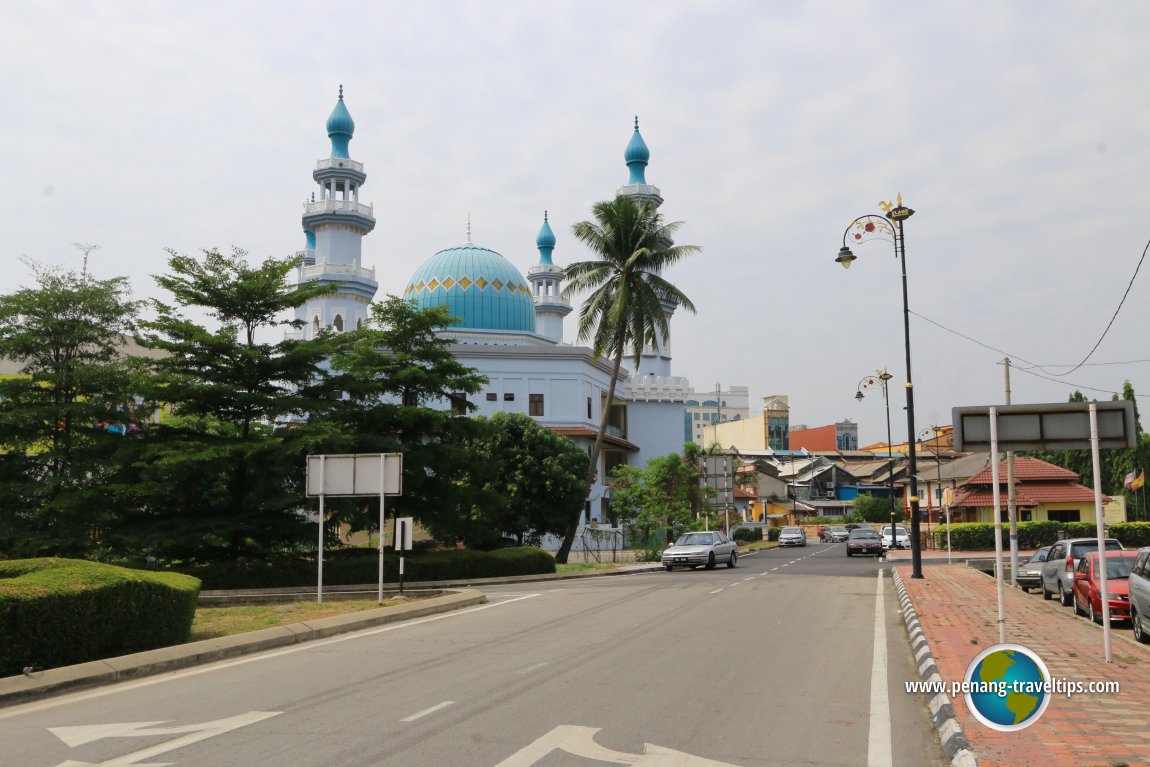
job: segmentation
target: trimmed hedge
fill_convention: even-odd
[[[405,557],[405,581],[435,581],[552,573],[556,572],[555,559],[550,553],[535,547],[513,547],[494,551],[450,550],[408,553]],[[314,558],[286,558],[274,560],[240,560],[185,567],[175,566],[173,570],[195,576],[202,581],[204,589],[275,588],[315,586],[317,578],[317,564]],[[324,584],[330,586],[369,584],[378,582],[378,552],[374,549],[342,549],[324,554]],[[387,549],[384,559],[385,582],[398,583],[399,555]]]
[[[1036,521],[1018,523],[1018,548],[1024,550],[1036,549],[1050,544],[1058,539],[1060,530],[1068,538],[1095,537],[1097,530],[1094,522],[1073,522]],[[974,551],[994,549],[994,525],[990,523],[956,523],[951,525],[951,545],[953,549]],[[1118,539],[1127,549],[1150,545],[1150,523],[1144,522],[1112,524],[1108,529],[1109,536]],[[933,530],[936,547],[946,548],[946,525],[937,525]],[[1003,547],[1009,547],[1009,527],[1003,524]]]
[[[186,642],[190,636],[200,585],[198,579],[174,573],[151,573],[81,560],[47,558],[0,561],[0,675],[19,673],[26,666],[45,668],[68,665]]]
[[[731,536],[734,541],[742,543],[746,543],[762,541],[762,529],[758,527],[752,528],[740,527],[733,531]]]

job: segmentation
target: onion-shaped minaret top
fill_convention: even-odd
[[[645,175],[645,170],[650,158],[650,152],[639,131],[638,119],[636,115],[634,131],[625,151],[625,161],[630,170],[630,176],[629,185],[640,184],[646,184]]]
[[[540,264],[547,265],[552,265],[552,253],[556,244],[556,239],[554,234],[548,223],[548,215],[545,210],[544,221],[540,230],[537,236],[536,243],[540,253]]]
[[[332,149],[331,158],[349,158],[349,142],[353,136],[355,127],[354,122],[343,100],[343,85],[339,87],[339,98],[327,121],[326,128],[332,143]]]

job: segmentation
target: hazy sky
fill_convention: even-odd
[[[165,271],[167,246],[182,252],[238,245],[260,259],[302,249],[301,204],[316,188],[310,171],[331,149],[323,127],[342,83],[356,130],[350,153],[369,173],[359,200],[373,203],[378,227],[364,242],[364,265],[376,267],[381,296],[401,292],[417,266],[438,250],[464,242],[470,214],[473,242],[499,251],[524,272],[539,259],[533,243],[546,208],[557,237],[556,264],[585,259],[569,228],[628,180],[623,158],[635,114],[652,155],[646,178],[662,190],[666,218],[684,222],[679,240],[704,249],[669,275],[696,303],[698,315],[677,314],[672,325],[673,371],[698,387],[747,385],[757,413],[762,395],[789,394],[794,424],[857,420],[863,444],[886,438],[881,396],[853,400],[859,379],[884,365],[892,370],[891,417],[895,441],[905,440],[903,321],[899,266],[885,241],[854,248],[859,259],[848,272],[833,262],[847,223],[900,193],[916,213],[906,228],[917,426],[950,423],[951,407],[1003,403],[1003,356],[1012,356],[1014,403],[1062,402],[1075,388],[1104,400],[1127,380],[1150,396],[1148,266],[1134,281],[1125,305],[1087,366],[1058,377],[1088,356],[1117,309],[1150,238],[1150,4],[1133,2],[635,2],[43,2],[6,4],[0,45],[3,248],[0,293],[31,282],[23,257],[79,269],[82,255],[73,243],[99,244],[89,263],[96,276],[127,275],[138,297],[162,296],[150,276]]]

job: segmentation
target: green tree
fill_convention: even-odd
[[[0,552],[20,556],[49,554],[84,556],[100,545],[104,529],[115,520],[115,508],[105,499],[105,487],[110,478],[109,462],[132,423],[133,393],[122,356],[127,336],[132,330],[139,303],[131,301],[126,277],[98,280],[86,273],[81,274],[31,263],[35,284],[0,298],[0,356],[20,365],[19,375],[0,377]]]
[[[705,496],[701,481],[703,477],[697,460],[675,453],[650,459],[644,468],[621,466],[615,470],[612,497],[612,506],[649,554],[661,551],[663,545],[672,542],[685,531],[702,527],[700,512]]]
[[[497,538],[502,534],[514,536],[521,545],[537,545],[544,534],[559,535],[564,534],[569,517],[583,508],[585,487],[583,483],[588,457],[576,443],[547,429],[526,414],[501,412],[492,415],[480,437],[470,442],[473,452],[494,463],[486,486],[500,501],[496,507],[478,515],[482,528]]]
[[[413,516],[441,542],[468,540],[476,535],[471,511],[499,504],[486,485],[485,477],[491,470],[489,456],[472,452],[471,442],[486,438],[486,422],[463,416],[475,408],[467,399],[480,391],[488,379],[457,360],[449,348],[455,342],[441,333],[455,322],[446,306],[419,308],[413,302],[390,295],[384,302],[371,305],[371,316],[363,329],[347,335],[344,349],[332,360],[336,380],[345,397],[334,410],[341,452],[402,452],[404,463],[402,495],[387,501],[388,511]],[[345,504],[345,520],[357,529],[378,528],[378,505],[358,502]]]
[[[598,432],[592,450],[585,480],[585,498],[594,484],[609,416],[615,401],[616,386],[624,357],[630,355],[637,366],[644,349],[670,340],[670,329],[663,306],[673,304],[694,313],[695,306],[684,293],[662,276],[665,270],[687,256],[700,250],[696,245],[674,245],[673,237],[682,222],[666,223],[653,205],[622,196],[593,206],[594,220],[575,223],[573,233],[598,258],[571,264],[563,272],[568,283],[563,294],[566,299],[578,291],[591,291],[580,310],[578,329],[579,339],[589,342],[596,357],[607,357],[613,361],[611,378]],[[573,513],[568,522],[563,542],[557,554],[557,562],[565,563],[578,528],[579,513]]]
[[[195,560],[273,553],[307,540],[308,532],[302,517],[304,456],[329,437],[331,431],[323,417],[333,404],[333,387],[324,365],[337,340],[326,332],[311,340],[283,337],[276,342],[264,338],[302,327],[302,322],[283,318],[312,297],[335,289],[317,283],[287,284],[296,260],[269,258],[252,267],[244,251],[236,249],[226,256],[213,248],[198,258],[170,252],[169,273],[155,278],[159,286],[172,293],[173,303],[153,302],[157,317],[142,324],[141,344],[159,353],[140,361],[152,401],[169,403],[175,413],[147,431],[121,488],[121,499],[135,514],[121,544],[125,549],[139,547],[167,557]],[[212,328],[191,317],[204,313],[215,322]]]
[[[900,507],[895,505],[890,498],[886,497],[860,495],[852,502],[852,518],[860,519],[867,522],[889,524],[891,521],[892,509],[895,513],[897,522],[902,522],[904,517],[904,510]]]

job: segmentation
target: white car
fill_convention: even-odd
[[[910,537],[905,527],[896,525],[894,528],[894,548],[910,548]],[[881,530],[881,537],[883,549],[888,550],[892,548],[891,525],[886,525]]]
[[[788,526],[781,529],[778,539],[778,544],[780,547],[791,546],[807,546],[806,537],[804,528],[793,526]]]

